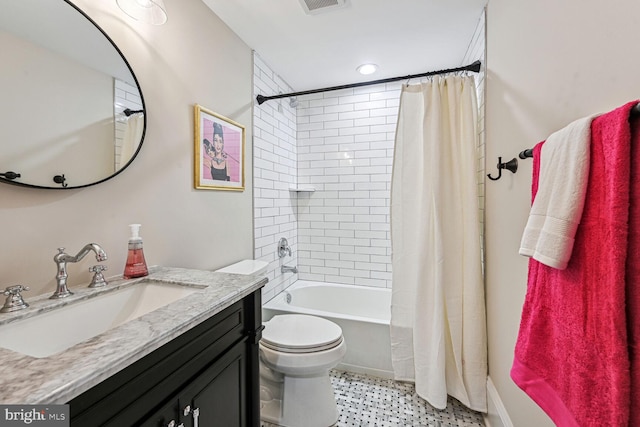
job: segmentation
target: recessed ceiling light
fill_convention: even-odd
[[[377,71],[378,66],[375,64],[363,64],[356,68],[358,72],[364,75],[368,75],[373,73]]]

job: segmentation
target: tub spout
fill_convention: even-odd
[[[281,268],[281,272],[283,273],[287,272],[291,272],[295,274],[299,272],[298,271],[297,267],[294,266],[292,267],[284,265],[282,265]]]

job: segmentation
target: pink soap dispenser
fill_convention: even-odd
[[[126,279],[141,277],[149,275],[143,251],[143,244],[142,239],[139,235],[140,224],[130,224],[129,226],[131,230],[131,236],[128,242],[128,253],[123,276]]]

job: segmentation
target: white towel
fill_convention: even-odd
[[[562,270],[567,267],[573,248],[575,234],[582,215],[588,179],[590,156],[591,122],[597,114],[574,121],[564,128],[550,135],[542,146],[540,153],[540,168],[538,188],[523,235],[519,254],[529,256],[546,265]]]

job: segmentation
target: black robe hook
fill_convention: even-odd
[[[492,174],[487,174],[488,178],[495,181],[500,179],[502,174],[502,169],[506,169],[514,173],[517,171],[518,167],[518,162],[516,158],[514,158],[506,163],[502,163],[502,158],[498,156],[498,162],[497,166],[498,170],[498,176],[495,178],[490,175]]]
[[[65,188],[69,185],[65,182],[66,180],[65,175],[63,174],[61,175],[56,175],[53,177],[53,181],[58,184],[61,184],[62,187]]]

